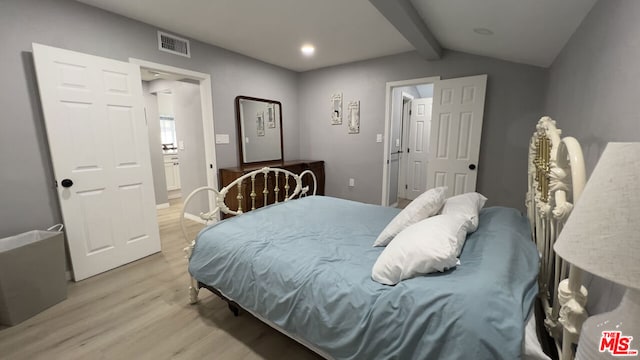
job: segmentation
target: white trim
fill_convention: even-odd
[[[169,193],[168,196],[168,200],[178,199],[182,198],[182,194],[179,192],[175,192],[177,193]],[[170,190],[169,192],[171,192]]]
[[[200,82],[200,93],[202,110],[203,132],[205,148],[205,163],[207,178],[207,186],[218,189],[218,183],[217,174],[218,170],[216,161],[215,134],[213,112],[211,75],[194,71],[134,58],[129,58],[129,62],[136,64],[142,67],[163,72],[179,74],[189,78]],[[215,198],[213,194],[209,194],[209,209],[215,209]]]
[[[70,270],[66,270],[65,273],[65,277],[67,281],[72,281],[73,279],[73,278],[72,274]]]
[[[402,158],[399,160],[398,171],[397,193],[399,198],[406,198],[406,188],[402,183],[406,184],[407,182],[406,176],[408,155],[403,152],[402,154]],[[405,119],[404,105],[405,99],[414,100],[415,98],[414,96],[403,91],[401,92],[402,104],[402,128],[401,141],[403,146],[402,150],[407,147],[406,145],[408,141],[409,137],[409,132],[405,129],[410,128],[410,117]],[[393,101],[392,103],[392,114],[393,112]],[[389,175],[389,182],[391,174],[387,174]],[[409,113],[412,111],[409,109]]]
[[[435,82],[440,80],[440,76],[433,76],[435,77],[430,77],[388,82],[386,83],[385,98],[385,118],[384,139],[383,170],[382,193],[381,206],[388,206],[388,190],[389,176],[388,172],[389,148],[389,140],[391,121],[392,93],[393,88],[399,87],[420,85],[421,84],[430,83],[434,84]]]
[[[157,210],[162,209],[169,208],[170,206],[170,205],[168,202],[166,203],[157,204],[156,207]]]
[[[207,221],[204,220],[200,217],[196,215],[189,213],[185,212],[184,214],[184,218],[197,222],[201,224],[207,225]]]

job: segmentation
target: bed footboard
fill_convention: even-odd
[[[236,216],[242,214],[246,211],[255,210],[256,208],[269,205],[270,193],[273,192],[273,204],[282,201],[288,201],[309,195],[316,195],[317,179],[312,171],[306,170],[299,174],[294,173],[285,169],[265,167],[246,174],[219,190],[207,186],[198,188],[191,192],[184,201],[182,214],[180,220],[181,231],[188,245],[184,249],[186,259],[190,258],[196,243],[196,239],[191,239],[187,232],[185,221],[185,212],[188,205],[195,196],[201,193],[213,193],[215,208],[207,212],[200,212],[200,218],[207,224],[218,221],[220,212]],[[193,304],[197,303],[199,290],[203,286],[190,276],[189,297],[189,302]],[[247,209],[242,209],[243,197],[241,189],[246,186],[251,188],[250,198],[251,208]],[[302,178],[306,176],[311,177],[313,184],[311,194],[309,186],[303,186]],[[227,199],[226,197],[230,190],[235,188],[240,190],[235,198]],[[258,193],[262,194],[263,203],[257,203]],[[256,182],[257,177],[262,177],[264,181]],[[261,189],[258,183],[264,183]],[[237,310],[233,313],[238,315]]]

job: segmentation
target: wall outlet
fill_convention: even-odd
[[[377,143],[381,143],[383,140],[383,135],[381,134],[377,134],[376,137],[376,141]]]
[[[355,186],[355,182],[354,178],[350,178],[349,181],[349,185],[350,187],[354,187]]]

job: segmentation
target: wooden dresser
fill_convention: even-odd
[[[255,166],[224,168],[219,170],[220,174],[220,187],[227,186],[236,179],[252,171],[262,168],[266,166],[285,169],[294,173],[299,174],[305,170],[310,170],[316,175],[317,183],[316,195],[324,195],[325,183],[324,161],[294,160],[264,165]],[[243,181],[242,190],[243,199],[241,203],[244,212],[251,210],[251,181],[248,179]],[[256,193],[256,208],[262,207],[264,203],[264,198],[262,192],[264,185],[264,177],[258,176],[255,183]],[[232,210],[237,210],[237,203],[236,199],[238,192],[237,188],[231,189],[226,196],[226,202]],[[274,188],[275,180],[272,172],[267,179],[269,192],[268,199],[269,204],[274,203]],[[284,177],[278,179],[280,186],[279,201],[283,201],[284,197]],[[312,179],[308,176],[303,177],[303,186],[310,185],[310,192],[313,192],[312,183]],[[295,181],[290,181],[290,186],[295,186]],[[223,219],[231,215],[222,214]]]

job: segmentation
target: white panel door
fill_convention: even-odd
[[[433,116],[430,141],[429,162],[427,169],[427,188],[442,186],[448,186],[448,196],[474,191],[476,186],[477,172],[484,108],[487,75],[476,76],[436,81],[434,85]]]
[[[427,167],[429,148],[429,137],[432,114],[432,98],[423,98],[411,100],[410,126],[409,129],[409,142],[407,158],[407,165],[406,187],[405,196],[409,199],[413,200],[426,190],[426,183]]]
[[[74,279],[78,281],[160,251],[160,241],[156,215],[139,66],[132,64],[41,45],[33,44],[34,59],[49,145],[74,273]]]

